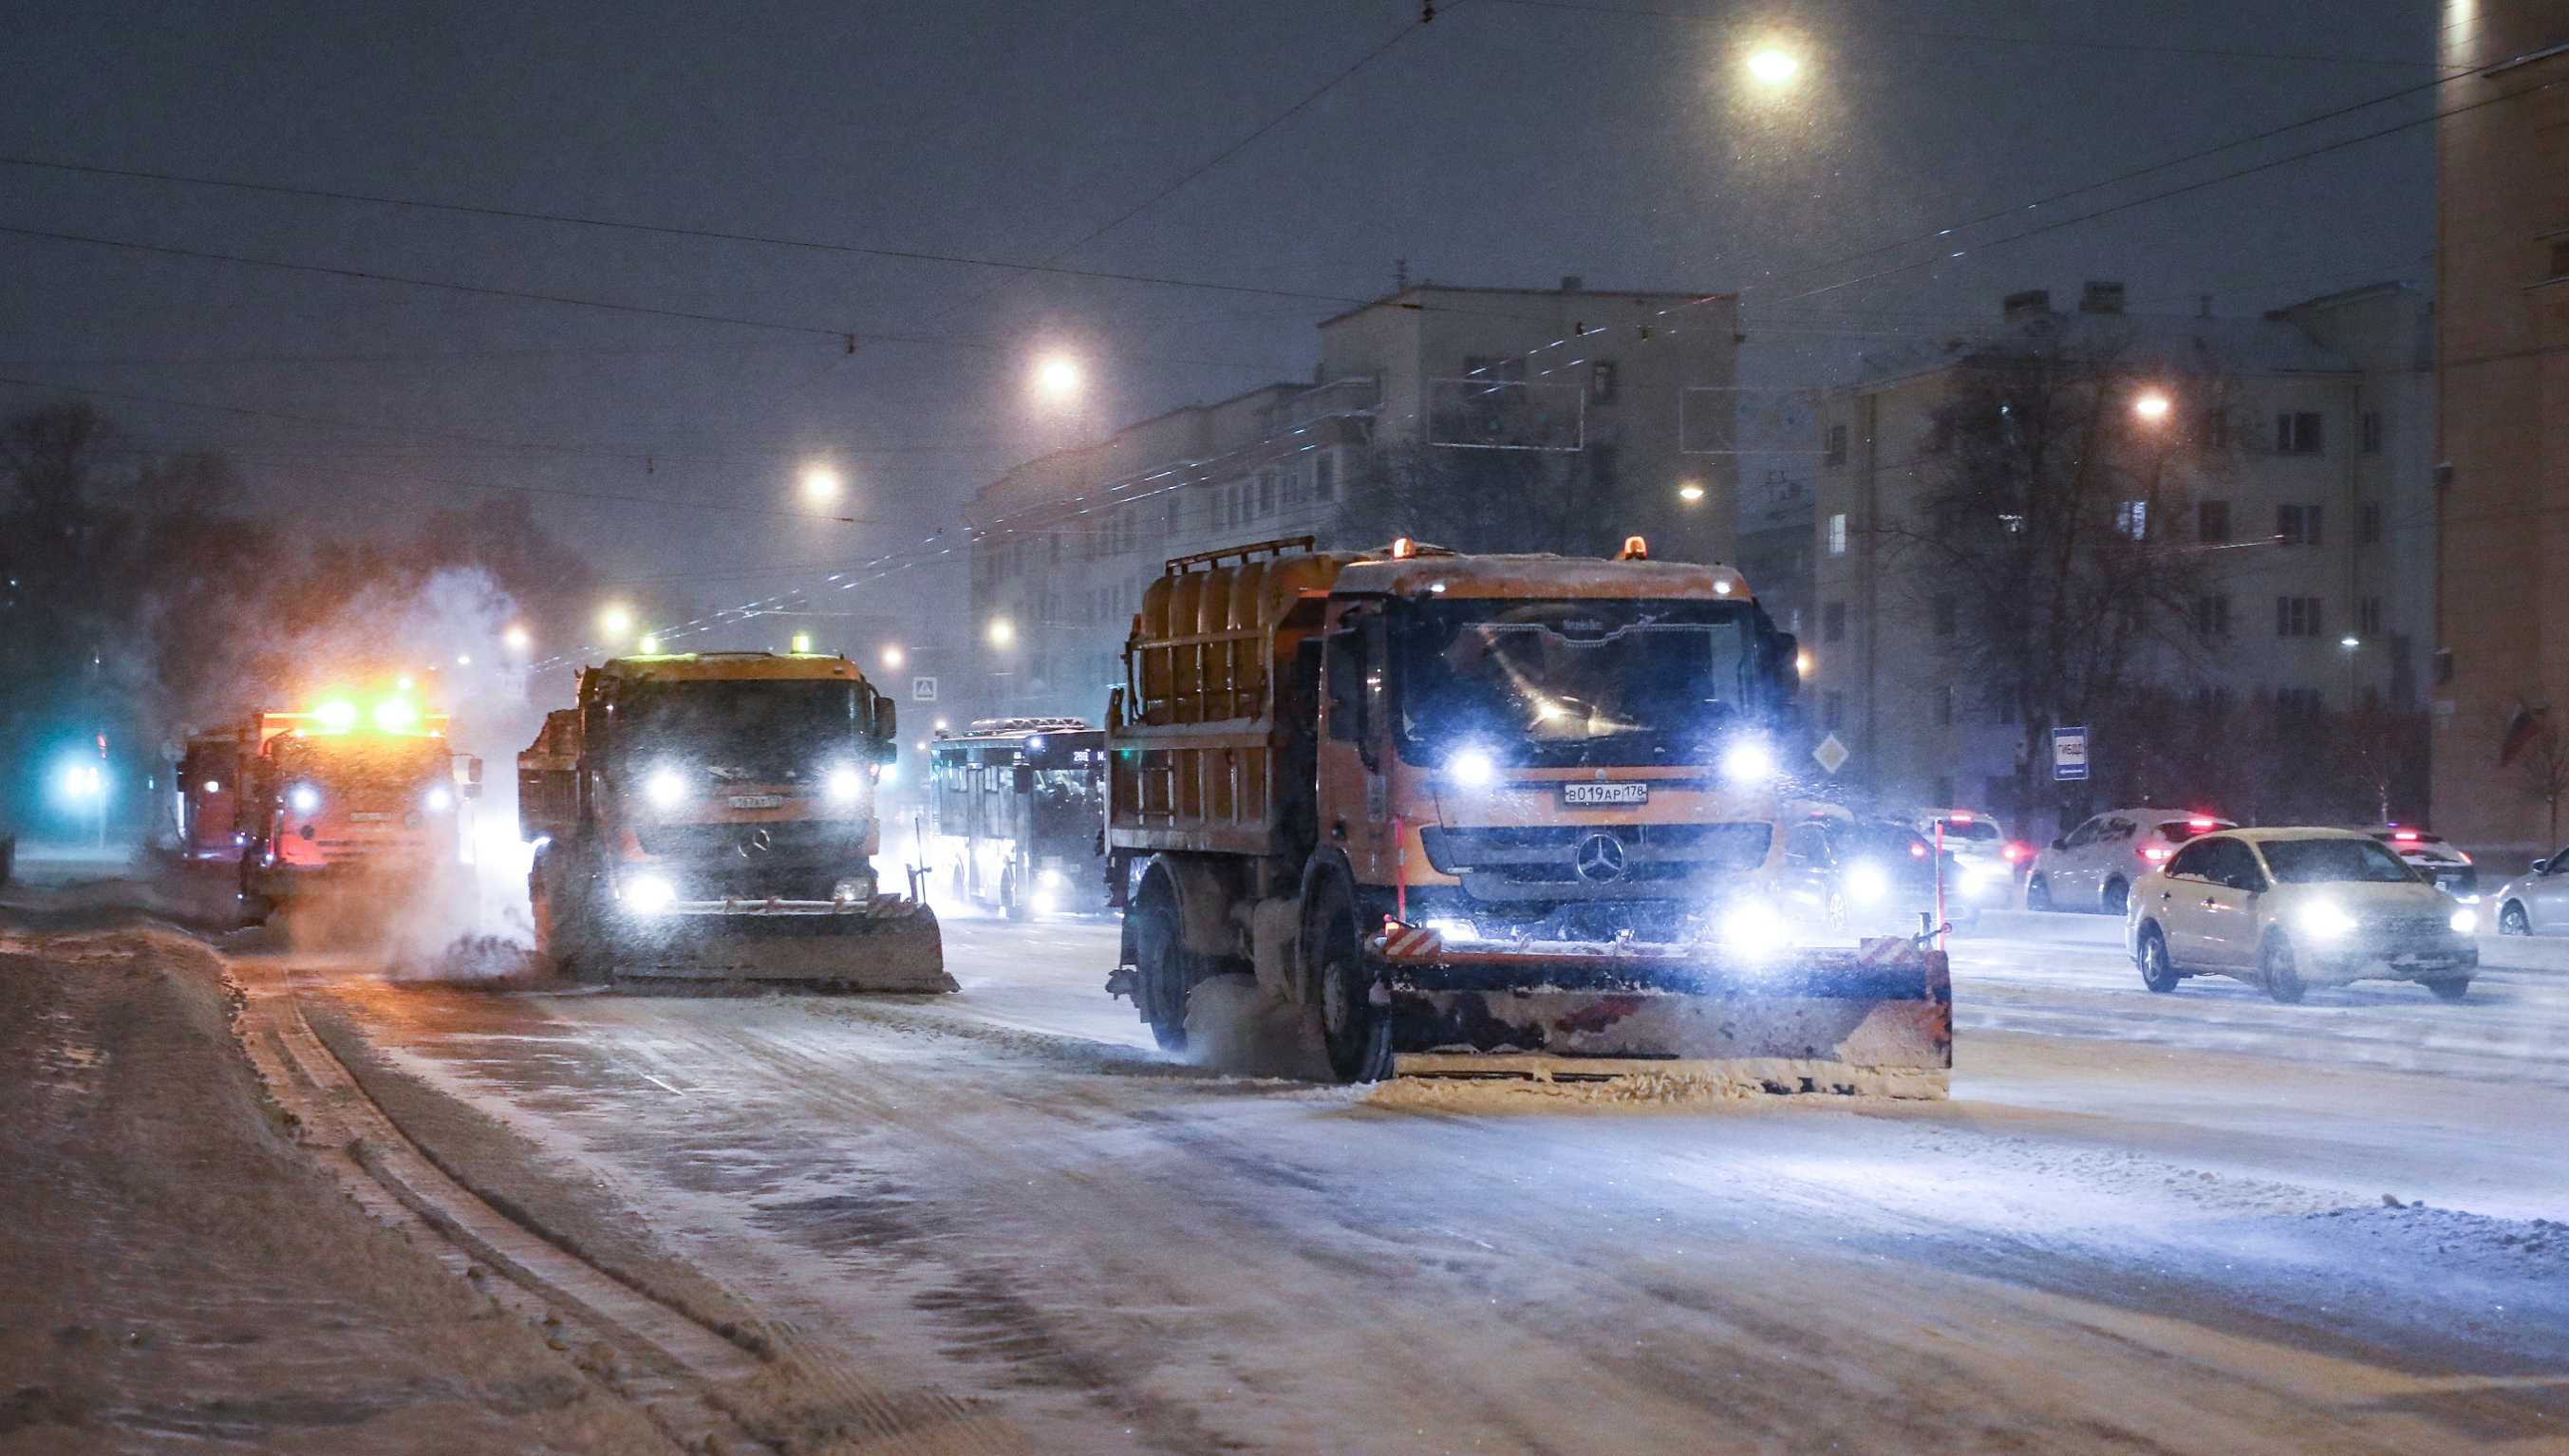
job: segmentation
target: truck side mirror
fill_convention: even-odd
[[[875,725],[877,736],[896,748],[899,736],[897,703],[889,696],[878,694],[875,699]]]
[[[1800,677],[1798,639],[1793,633],[1777,633],[1774,639],[1775,658],[1770,664],[1772,684],[1780,702],[1789,702],[1797,696],[1801,683]]]

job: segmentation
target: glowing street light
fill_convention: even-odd
[[[632,620],[630,612],[622,606],[609,606],[603,610],[599,618],[600,627],[611,640],[619,640],[631,630]]]
[[[506,629],[503,638],[504,643],[511,651],[524,652],[531,648],[532,638],[526,627],[514,625]]]
[[[1081,372],[1076,362],[1067,356],[1056,354],[1041,360],[1036,367],[1034,381],[1039,392],[1054,399],[1066,399],[1078,391],[1082,382]]]
[[[1703,486],[1694,482],[1687,482],[1680,486],[1676,494],[1681,501],[1689,505],[1697,504],[1703,500],[1706,494]]]
[[[1004,647],[1013,640],[1014,630],[1012,622],[1003,616],[992,620],[987,629],[988,640],[994,645]]]
[[[897,645],[887,645],[882,650],[882,664],[889,669],[897,669],[904,665],[906,658],[903,649]]]
[[[2132,407],[2135,415],[2145,423],[2156,424],[2166,419],[2171,410],[2171,403],[2165,395],[2155,392],[2148,392],[2136,398]]]
[[[1779,50],[1767,49],[1749,56],[1746,67],[1750,75],[1759,82],[1771,86],[1779,86],[1790,80],[1799,70],[1799,62],[1791,55]]]
[[[842,480],[837,471],[825,465],[816,465],[806,470],[801,481],[806,501],[814,505],[826,505],[836,500],[842,487]]]

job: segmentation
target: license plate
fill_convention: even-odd
[[[1649,784],[1640,782],[1592,782],[1588,783],[1564,783],[1562,790],[1562,801],[1565,806],[1582,807],[1643,805],[1649,802]]]
[[[781,796],[767,795],[734,795],[728,799],[729,806],[736,809],[771,809],[783,807],[784,800]]]

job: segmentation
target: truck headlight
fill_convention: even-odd
[[[644,786],[645,797],[653,806],[663,809],[674,808],[687,797],[686,781],[674,770],[662,769],[649,774]]]
[[[623,887],[623,897],[627,905],[638,913],[653,914],[665,910],[676,898],[675,888],[667,881],[657,876],[643,875],[625,880]]]
[[[1446,774],[1457,784],[1468,787],[1482,787],[1492,782],[1496,774],[1496,766],[1489,752],[1476,748],[1466,748],[1455,753],[1445,762]]]
[[[425,806],[433,812],[444,812],[452,806],[452,795],[447,789],[440,787],[429,790],[425,797]]]
[[[830,799],[840,802],[851,802],[859,797],[865,782],[861,775],[853,768],[841,767],[828,772],[824,779],[824,789]]]
[[[2322,904],[2306,908],[2297,918],[2300,928],[2317,939],[2338,939],[2354,932],[2358,927],[2358,921],[2338,906]]]
[[[1759,950],[1773,947],[1783,940],[1784,926],[1779,914],[1769,906],[1752,903],[1735,907],[1720,921],[1722,939],[1735,947],[1746,950]]]
[[[321,802],[319,792],[313,786],[307,784],[295,786],[288,795],[289,805],[298,813],[309,815],[317,811]]]
[[[1732,744],[1723,754],[1721,766],[1724,777],[1737,782],[1752,782],[1772,776],[1775,766],[1773,755],[1763,742],[1751,738]]]
[[[2475,934],[2477,927],[2476,911],[2468,908],[2455,910],[2448,922],[2453,931],[2464,934]]]

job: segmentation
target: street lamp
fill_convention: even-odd
[[[2162,422],[2171,412],[2171,403],[2165,395],[2157,392],[2148,392],[2137,397],[2132,406],[2134,414],[2144,423],[2155,424]]]
[[[1680,486],[1676,494],[1681,501],[1689,505],[1700,503],[1706,495],[1703,485],[1693,482],[1687,482]]]
[[[1012,622],[1003,616],[991,620],[987,630],[988,640],[995,646],[1005,647],[1013,640],[1014,630]]]
[[[1076,362],[1066,355],[1054,354],[1037,363],[1034,378],[1036,389],[1045,396],[1064,401],[1077,392],[1081,385],[1081,372]]]
[[[906,659],[902,648],[897,645],[886,645],[882,651],[882,663],[888,669],[897,669],[903,666]]]
[[[842,487],[842,481],[838,472],[826,465],[816,465],[807,469],[802,478],[803,491],[808,502],[816,506],[827,505],[836,499]]]
[[[514,625],[506,629],[503,639],[504,643],[511,651],[523,653],[530,648],[532,640],[531,635],[525,627]]]
[[[1791,55],[1777,49],[1766,49],[1752,54],[1745,65],[1752,78],[1767,86],[1779,86],[1789,81],[1799,71],[1799,62]]]
[[[602,611],[598,623],[610,640],[621,640],[632,628],[631,612],[621,606],[609,606]]]

